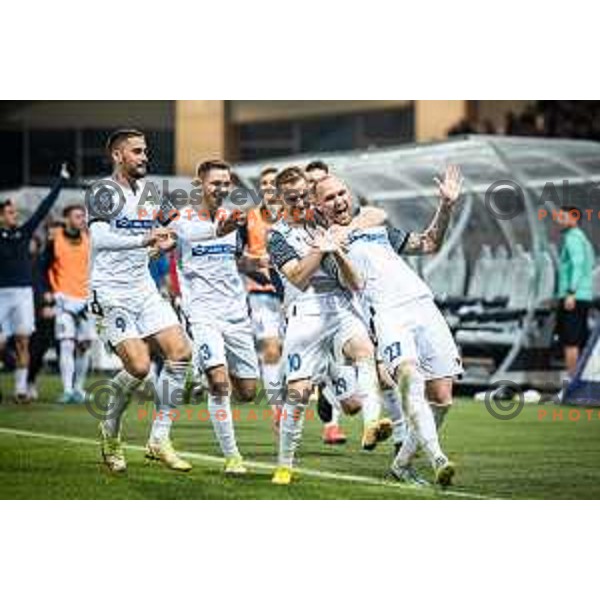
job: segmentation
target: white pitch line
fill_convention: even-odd
[[[296,468],[295,472],[306,476],[325,479],[400,489],[432,498],[454,497],[456,498],[489,500],[496,499],[489,496],[466,492],[425,488],[423,489],[413,486],[390,482],[378,478],[301,468]],[[0,434],[11,435],[95,446],[99,443],[94,439],[60,435],[10,428],[0,428]],[[177,451],[181,456],[206,463],[223,464],[224,458],[195,452]],[[251,461],[244,461],[247,466],[259,470],[272,471],[276,465],[267,463]],[[123,444],[126,449],[145,452],[145,447]]]

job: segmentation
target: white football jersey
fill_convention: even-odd
[[[272,227],[269,236],[268,249],[272,261],[280,273],[284,286],[284,305],[287,312],[293,305],[304,314],[317,314],[339,310],[340,306],[349,307],[352,300],[352,294],[341,285],[337,273],[337,267],[334,260],[323,261],[318,270],[314,273],[306,290],[302,291],[289,281],[281,271],[281,267],[290,260],[303,258],[311,249],[311,242],[316,232],[312,225],[292,226],[282,219]]]
[[[363,279],[363,288],[360,295],[362,301],[365,306],[397,306],[422,297],[433,297],[432,292],[428,286],[397,252],[390,240],[388,228],[384,226],[353,231],[349,236],[347,250],[348,257]]]
[[[239,252],[237,230],[221,237],[215,237],[215,226],[213,222],[193,211],[182,211],[181,216],[170,225],[178,233],[180,246],[182,287],[185,291],[184,301],[186,312],[191,311],[195,315],[200,311],[202,315],[219,317],[228,320],[237,320],[248,315],[245,287],[237,267],[237,256]]]
[[[124,295],[132,297],[141,292],[155,291],[156,287],[149,272],[148,264],[149,260],[147,248],[141,247],[119,250],[95,249],[92,236],[90,275],[91,288],[119,296]],[[111,233],[121,236],[143,236],[155,226],[154,206],[150,205],[146,206],[140,202],[145,184],[145,180],[138,180],[135,193],[130,187],[123,187],[111,178],[105,179],[121,189],[121,198],[115,189],[106,186],[106,195],[111,194],[115,213],[110,215],[112,208],[106,208],[106,218],[97,218],[90,213],[90,225],[95,220],[108,221]]]

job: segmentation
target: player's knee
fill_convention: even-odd
[[[172,362],[181,363],[186,362],[190,362],[192,358],[192,354],[191,347],[186,343],[182,343],[177,345],[171,350],[166,358]]]
[[[161,346],[166,359],[175,363],[188,362],[192,360],[192,347],[187,337],[183,333],[176,329],[176,332],[168,337]]]
[[[151,366],[150,359],[146,357],[138,357],[140,358],[130,359],[126,366],[126,371],[132,376],[139,380],[143,380],[149,375]]]
[[[248,403],[253,402],[256,396],[257,388],[256,383],[253,384],[247,383],[240,386],[236,386],[235,392],[236,398],[239,402]]]
[[[275,364],[280,360],[281,356],[281,346],[279,340],[275,338],[270,338],[263,341],[262,349],[263,357],[264,362],[268,364]]]
[[[427,398],[430,403],[443,407],[450,407],[453,403],[453,397],[452,384],[443,382],[428,382],[426,389]]]
[[[79,354],[83,354],[87,352],[90,348],[92,344],[88,341],[84,341],[82,342],[78,342],[76,347],[77,351]]]
[[[208,383],[209,392],[213,395],[220,396],[225,396],[231,394],[231,386],[224,366],[217,366],[206,371],[206,375]]]
[[[19,336],[15,336],[15,347],[18,353],[19,352],[27,352],[29,347],[29,337],[27,336],[17,335]]]
[[[293,382],[288,385],[287,396],[287,401],[291,404],[308,404],[312,389],[311,381],[305,380]]]
[[[356,414],[361,411],[362,405],[360,399],[352,397],[340,403],[343,413],[351,416]]]
[[[374,356],[374,347],[371,341],[368,337],[361,337],[350,340],[344,347],[343,350],[344,355],[351,360],[357,361],[358,360],[372,359]]]

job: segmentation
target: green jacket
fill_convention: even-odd
[[[558,298],[564,298],[571,293],[575,293],[577,300],[591,301],[593,297],[593,272],[595,260],[595,255],[593,247],[583,231],[578,226],[563,230],[562,235],[558,280]]]

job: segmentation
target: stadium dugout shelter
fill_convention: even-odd
[[[552,304],[560,233],[552,220],[552,212],[567,204],[577,206],[583,214],[581,225],[594,245],[597,254],[600,249],[600,144],[586,141],[500,136],[468,136],[437,143],[401,146],[373,150],[288,156],[235,165],[235,172],[243,186],[256,191],[260,172],[266,166],[305,165],[316,159],[324,160],[332,171],[348,182],[356,198],[385,209],[394,225],[409,231],[422,231],[433,217],[438,201],[434,176],[440,175],[448,164],[459,164],[465,178],[464,192],[441,250],[436,255],[424,257],[407,256],[407,260],[428,282],[452,329],[463,354],[465,366],[464,384],[481,388],[502,380],[546,390],[560,389],[562,379],[562,357],[554,338],[554,312]],[[16,199],[21,207],[32,208],[48,188],[24,188],[1,194]],[[192,190],[191,177],[151,175],[148,179],[155,181],[160,189],[166,181],[170,189]],[[597,265],[595,273],[595,295],[600,300],[600,269]],[[77,200],[75,189],[62,194],[61,203]],[[247,208],[254,206],[258,196],[248,194]],[[596,358],[600,349],[597,344],[585,356]],[[107,356],[101,355],[96,366],[111,364]],[[599,370],[597,357],[593,362],[597,380]],[[593,385],[597,398],[599,383],[594,380]],[[582,366],[582,377],[590,373]]]

